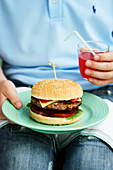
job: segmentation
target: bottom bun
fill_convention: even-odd
[[[82,113],[80,116],[70,119],[69,120],[65,118],[53,117],[43,116],[38,114],[34,112],[30,109],[30,117],[36,121],[40,123],[51,125],[62,125],[74,123],[78,121],[82,118]]]

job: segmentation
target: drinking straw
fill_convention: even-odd
[[[56,79],[56,73],[55,69],[56,65],[53,63],[49,62],[47,63],[53,67],[55,79]]]
[[[95,53],[87,43],[83,38],[77,31],[73,31],[64,41],[65,41],[69,38],[74,34],[76,34],[79,38],[86,46],[93,55],[97,55]]]

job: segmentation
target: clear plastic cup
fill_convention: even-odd
[[[78,45],[78,50],[77,48],[78,52],[79,62],[79,66],[80,72],[82,77],[87,79],[91,76],[86,75],[85,73],[85,69],[89,69],[88,68],[85,64],[86,60],[93,60],[94,58],[94,56],[91,51],[87,48],[83,42],[80,42]],[[92,51],[96,52],[94,53],[98,55],[100,53],[104,53],[109,52],[109,45],[107,43],[100,41],[86,41],[89,46],[91,47]],[[94,70],[93,68],[92,70]]]

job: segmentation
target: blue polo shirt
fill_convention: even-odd
[[[75,35],[65,42],[64,40],[72,31],[76,30],[82,35],[85,40],[95,40],[104,41],[108,43],[113,51],[113,13],[112,7],[113,3],[112,0],[103,1],[93,0],[94,1],[88,0],[85,1],[81,0],[78,1],[76,0],[26,0],[0,0],[0,55],[3,60],[3,66],[4,72],[8,79],[21,81],[23,83],[31,85],[43,79],[54,78],[53,69],[48,64],[48,62],[52,62],[56,64],[56,73],[58,78],[63,78],[70,79],[76,81],[82,85],[83,89],[94,89],[99,87],[90,83],[86,80],[81,77],[79,70],[78,62],[77,45],[80,41]]]

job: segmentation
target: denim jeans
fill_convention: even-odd
[[[13,125],[9,124],[0,129],[0,170],[54,170],[52,169],[61,170],[59,169],[66,170],[110,170],[112,169],[113,159],[113,151],[107,144],[100,140],[94,137],[89,136],[85,137],[86,136],[80,136],[71,141],[69,145],[60,151],[57,150],[57,147],[54,139],[54,135],[48,135],[32,131],[32,130],[25,128],[22,127],[18,125]],[[93,93],[102,97],[110,100],[113,101],[113,87],[111,86],[106,86],[108,87],[101,88],[98,90],[88,91],[91,93]]]
[[[55,165],[55,157],[56,157],[55,153],[55,149],[53,137],[52,135],[46,135],[32,131],[32,130],[25,128],[22,127],[18,125],[12,125],[10,124],[0,129],[0,170],[47,170],[52,170]]]
[[[58,152],[56,152],[56,147],[54,141],[53,135],[46,135],[32,131],[32,130],[24,128],[18,125],[11,125],[11,124],[4,127],[0,130],[0,170],[52,170],[54,169],[59,170],[63,169],[64,170],[85,170],[83,169],[90,170],[110,170],[112,169],[113,159],[113,153],[112,149],[103,142],[100,140],[94,137],[90,137],[80,136],[76,138],[72,141],[70,143],[67,147],[62,150]],[[58,164],[56,167],[56,163]]]
[[[60,152],[60,157],[63,158],[63,162],[60,163],[61,167],[60,169],[65,170],[111,170],[113,166],[113,153],[112,149],[108,146],[102,141],[95,137],[89,136],[79,136],[73,140],[69,145]]]

